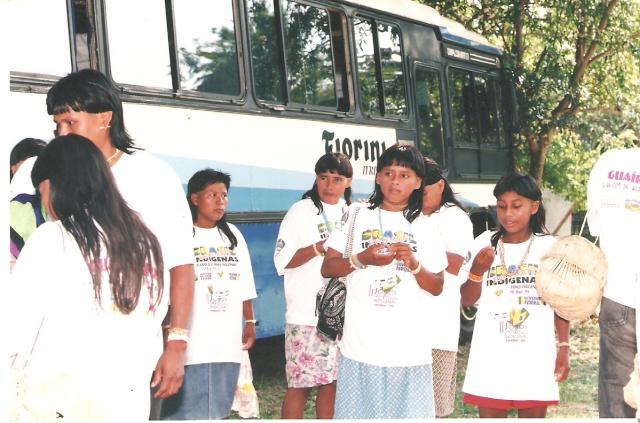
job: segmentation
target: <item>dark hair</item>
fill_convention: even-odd
[[[119,94],[118,88],[113,85],[104,74],[96,70],[90,69],[84,69],[77,72],[71,73],[56,82],[48,91],[46,101],[48,115],[54,115],[65,113],[70,109],[77,112],[85,112],[95,114],[105,112],[112,112],[112,118],[108,129],[111,142],[118,149],[129,154],[140,147],[134,145],[133,139],[129,135],[125,129],[122,103]]]
[[[463,211],[467,212],[466,208],[462,205],[456,197],[449,183],[442,173],[440,166],[433,160],[424,156],[425,175],[423,179],[425,186],[434,184],[441,180],[444,182],[444,186],[440,203],[440,207],[444,206],[448,207],[455,206],[459,207]]]
[[[318,175],[325,172],[336,173],[347,178],[351,178],[353,174],[353,169],[348,157],[344,154],[335,152],[331,152],[325,154],[319,158],[315,165],[315,174]],[[323,209],[317,186],[317,182],[314,181],[312,188],[303,194],[302,199],[310,198],[318,210],[318,214],[322,213]],[[352,191],[351,187],[347,187],[344,192],[344,198],[347,204],[351,204]]]
[[[36,161],[30,176],[35,187],[45,180],[49,180],[50,185],[49,198],[51,208],[66,230],[72,235],[87,263],[92,276],[95,300],[101,304],[102,269],[101,262],[102,244],[106,249],[108,260],[109,283],[114,303],[122,313],[127,314],[136,308],[144,284],[148,290],[152,303],[158,305],[163,291],[163,261],[159,242],[134,211],[129,208],[117,188],[111,172],[101,152],[90,140],[78,135],[72,134],[52,139]],[[153,277],[157,278],[157,292],[154,291]]]
[[[30,138],[24,138],[15,145],[12,149],[10,153],[10,164],[11,166],[16,164],[31,157],[38,156],[46,146],[46,142],[40,139]]]
[[[190,208],[193,222],[195,223],[197,218],[198,212],[197,206],[194,205],[191,200],[191,195],[199,192],[203,190],[208,186],[215,183],[223,183],[228,191],[229,189],[231,180],[230,175],[210,168],[206,168],[197,172],[189,179],[188,184],[187,200]],[[226,236],[230,243],[231,250],[239,244],[235,235],[234,235],[226,221],[226,212],[217,223],[216,226],[220,232]]]
[[[422,205],[422,199],[424,184],[423,180],[425,173],[423,158],[418,149],[412,145],[404,145],[394,144],[383,152],[383,154],[378,158],[377,165],[377,173],[381,172],[383,168],[394,165],[406,167],[413,170],[421,181],[420,187],[414,191],[410,196],[408,204],[403,213],[406,219],[411,223],[421,213]],[[383,201],[383,195],[380,189],[379,184],[375,183],[374,191],[369,198],[370,210],[380,206]]]
[[[506,192],[514,192],[533,201],[539,201],[539,206],[538,211],[529,218],[529,228],[533,234],[549,234],[545,224],[545,211],[542,200],[542,193],[534,178],[528,175],[521,174],[516,172],[512,172],[502,177],[497,183],[493,191],[493,196],[497,199]],[[505,232],[503,227],[498,222],[498,230],[491,238],[491,244],[495,249],[499,240]]]

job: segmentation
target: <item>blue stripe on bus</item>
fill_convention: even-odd
[[[294,203],[300,199],[303,193],[310,189],[313,184],[315,176],[313,172],[304,172],[274,169],[191,158],[162,155],[157,156],[167,162],[177,173],[186,192],[188,179],[197,171],[208,167],[231,174],[231,187],[229,191],[229,212],[270,211],[286,211]],[[373,181],[355,180],[352,185],[352,190],[355,198],[365,198],[373,191]]]

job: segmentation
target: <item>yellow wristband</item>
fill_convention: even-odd
[[[483,279],[482,275],[477,275],[473,273],[469,272],[468,275],[468,279],[476,283],[482,283]]]

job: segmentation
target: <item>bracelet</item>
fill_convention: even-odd
[[[255,325],[257,322],[257,320],[253,319],[246,319],[244,320],[246,325],[246,323],[253,323]]]
[[[558,342],[557,345],[558,348],[563,347],[570,347],[570,343],[568,342]]]
[[[355,263],[354,260],[353,255],[348,258],[348,259],[350,267],[351,268],[354,270],[357,270],[358,268]]]
[[[476,283],[482,283],[483,279],[482,275],[477,275],[471,272],[469,272],[468,275],[468,279]]]
[[[366,265],[362,264],[359,260],[357,256],[357,254],[353,254],[349,259],[351,264],[356,267],[354,268],[357,269],[363,269],[367,267]]]
[[[312,246],[314,252],[316,256],[323,256],[324,254],[317,249],[316,244],[317,243],[313,243]]]
[[[173,335],[188,336],[189,332],[189,330],[185,328],[180,328],[170,327],[168,333],[169,335]]]
[[[418,267],[417,265],[416,269],[412,270],[411,271],[412,274],[415,275],[419,273],[421,271],[422,267],[421,263],[419,261]]]

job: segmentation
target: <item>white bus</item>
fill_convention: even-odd
[[[173,165],[184,184],[194,172],[208,166],[231,173],[229,220],[237,224],[249,243],[259,297],[255,304],[259,338],[283,333],[284,322],[284,287],[273,266],[272,255],[279,224],[287,209],[312,185],[316,158],[328,151],[341,151],[350,157],[355,171],[353,189],[357,197],[365,197],[372,191],[376,160],[388,145],[411,142],[444,167],[457,192],[471,205],[485,206],[494,183],[510,166],[512,92],[503,81],[500,51],[484,38],[439,15],[434,9],[406,0],[17,0],[6,3],[12,40],[7,41],[10,74],[9,135],[13,144],[25,137],[51,138],[54,126],[45,106],[46,92],[58,78],[78,69],[91,67],[106,73],[123,92],[125,124],[136,143]]]

